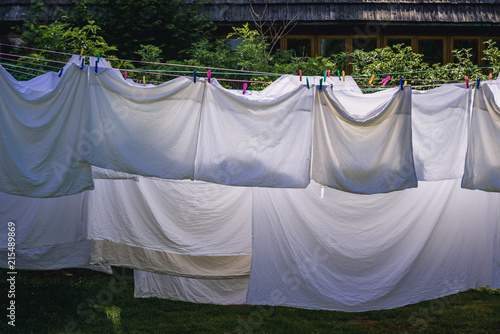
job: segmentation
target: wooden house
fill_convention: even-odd
[[[414,51],[425,55],[427,61],[445,63],[453,61],[452,50],[459,48],[472,48],[474,64],[484,65],[482,59],[483,41],[491,39],[500,42],[500,0],[330,0],[288,0],[284,1],[274,0],[207,0],[202,9],[217,26],[216,36],[223,37],[235,26],[240,26],[247,22],[253,24],[252,7],[256,14],[266,13],[264,18],[278,26],[296,16],[296,24],[290,32],[280,40],[280,48],[285,49],[294,49],[297,53],[312,56],[326,56],[341,51],[349,52],[357,49],[372,50],[376,48],[401,43],[411,46]],[[5,40],[11,30],[11,26],[22,23],[26,18],[29,8],[30,0],[0,0],[0,40]],[[45,0],[46,11],[42,19],[48,21],[54,18],[57,8],[68,9],[73,5],[70,0]],[[191,0],[183,0],[188,4]]]

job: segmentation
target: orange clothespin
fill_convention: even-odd
[[[372,75],[370,80],[369,81],[369,85],[371,85],[375,77],[375,75]]]
[[[146,86],[145,83],[145,76],[143,76],[143,86],[145,87]]]
[[[492,78],[492,74],[490,71],[489,75],[489,79],[491,82]]]

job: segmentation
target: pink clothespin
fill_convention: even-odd
[[[302,81],[302,70],[299,70],[300,81]]]
[[[388,81],[390,80],[390,76],[388,76],[384,79],[382,79],[382,86],[385,86]]]
[[[209,84],[211,81],[211,70],[208,70],[207,75]]]
[[[489,75],[489,79],[491,82],[492,78],[492,74],[490,71]]]
[[[248,85],[247,84],[247,83],[244,83],[243,88],[243,96],[245,93]]]
[[[128,79],[127,78],[127,71],[125,71],[124,76],[124,80]]]
[[[466,88],[469,88],[469,79],[467,75],[465,79],[466,81]]]

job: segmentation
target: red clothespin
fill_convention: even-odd
[[[327,77],[330,77],[330,70],[327,70]]]
[[[243,88],[243,96],[245,94],[248,84],[246,83],[244,83]]]
[[[467,75],[465,79],[466,81],[466,88],[469,88],[469,79]]]
[[[212,82],[211,81],[211,70],[209,70],[207,71],[208,83]]]
[[[302,70],[299,70],[300,81],[302,81]]]

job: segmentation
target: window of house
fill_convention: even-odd
[[[477,39],[455,39],[454,38],[452,48],[453,46],[453,50],[462,49],[472,49],[471,51],[472,57],[471,59],[474,64],[478,64],[479,58],[479,40]]]
[[[375,38],[353,38],[352,43],[353,48],[352,49],[353,51],[358,49],[362,49],[364,51],[372,51],[376,49],[377,47],[377,39]]]
[[[411,38],[387,38],[387,46],[393,46],[399,44],[404,44],[404,46],[412,46],[412,42]]]
[[[420,39],[418,42],[418,53],[423,54],[423,61],[430,63],[428,64],[442,63],[444,62],[443,58],[444,52],[444,44],[443,39]]]
[[[309,38],[287,38],[286,43],[286,49],[289,50],[293,49],[295,52],[297,56],[313,56],[312,53],[312,40]]]
[[[327,57],[333,54],[337,54],[342,52],[346,52],[346,39],[344,38],[324,38],[322,39],[321,40],[321,56],[323,56]]]
[[[235,50],[240,43],[243,42],[243,39],[227,39],[226,41],[230,46],[231,50]]]

